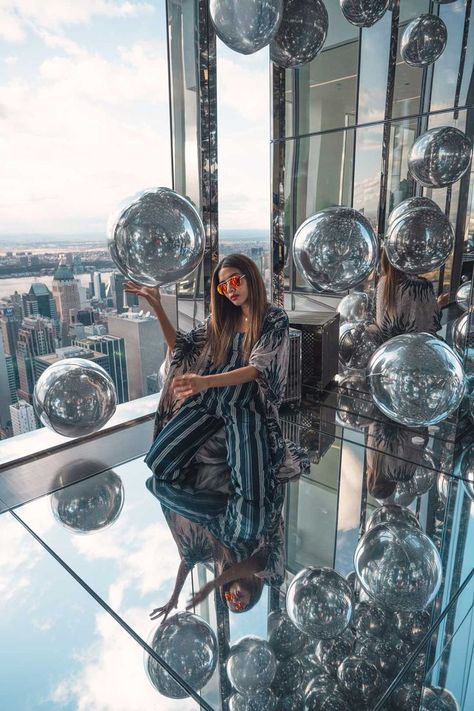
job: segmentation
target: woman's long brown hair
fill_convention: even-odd
[[[245,336],[243,347],[243,354],[246,361],[248,361],[252,348],[260,336],[265,312],[268,306],[268,301],[263,279],[255,263],[245,255],[239,254],[232,254],[221,259],[213,272],[211,284],[211,317],[209,321],[209,340],[213,364],[217,366],[224,364],[233,341],[241,316],[241,309],[234,306],[227,296],[221,295],[217,292],[220,270],[224,268],[233,268],[245,275],[248,297],[249,314],[248,319],[248,330]]]
[[[384,281],[382,297],[382,301],[387,312],[390,314],[394,314],[397,301],[399,284],[403,276],[403,273],[391,265],[384,249],[383,248],[381,258],[381,272],[383,277],[385,277]]]

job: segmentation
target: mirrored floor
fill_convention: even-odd
[[[159,501],[144,485],[150,473],[141,457],[15,509],[15,516],[55,555],[144,643],[149,642],[162,662],[167,659],[185,685],[187,681],[206,708],[217,709],[379,709],[419,709],[425,687],[448,687],[463,711],[474,707],[471,669],[473,642],[474,503],[471,480],[453,475],[449,465],[441,469],[428,444],[436,452],[437,441],[412,432],[398,433],[397,443],[408,441],[412,448],[388,448],[366,430],[340,427],[336,434],[314,425],[304,411],[282,414],[283,425],[296,442],[314,450],[309,475],[287,485],[282,521],[259,554],[265,557],[264,570],[248,574],[245,559],[239,573],[242,587],[223,583],[193,606],[202,623],[197,632],[172,615],[184,612],[188,599],[237,562],[215,545],[191,513],[186,514],[190,499],[180,491],[165,491]],[[150,611],[168,604],[184,560],[187,566],[177,608],[170,609],[167,622],[160,629],[160,619],[150,620]],[[306,568],[327,568],[329,577],[322,588],[307,580],[310,595],[305,604],[295,592]],[[154,665],[156,693],[173,694],[168,678]],[[178,630],[188,642],[186,655],[178,644],[179,655],[168,640]],[[355,559],[366,588],[376,592],[372,602],[354,575]],[[323,590],[324,621],[315,618],[314,605]],[[143,651],[137,641],[130,639],[141,660],[141,673],[153,692],[143,664]],[[344,606],[341,590],[349,590],[345,621],[337,618]],[[299,632],[285,614],[287,606],[293,617],[309,635]],[[468,450],[450,449],[453,462]],[[232,647],[243,637],[257,638],[243,646]],[[198,647],[189,647],[189,637],[200,640]],[[401,609],[393,613],[397,597],[402,600]],[[249,591],[244,581],[253,579]]]

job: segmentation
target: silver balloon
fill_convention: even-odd
[[[245,636],[231,648],[226,666],[229,679],[234,688],[243,695],[247,695],[254,689],[270,686],[273,681],[276,670],[276,661],[274,653],[267,642],[254,636]]]
[[[417,67],[423,67],[432,64],[441,56],[445,49],[447,41],[447,29],[445,24],[439,16],[428,14],[423,14],[410,22],[403,33],[400,49],[401,58],[410,66]]]
[[[231,49],[245,55],[254,53],[268,45],[278,31],[283,15],[283,0],[210,0],[209,5],[210,16],[218,37]]]
[[[108,224],[108,244],[111,257],[119,270],[130,280],[146,286],[155,286],[177,282],[189,276],[198,266],[204,254],[205,236],[203,224],[199,214],[190,201],[168,188],[159,187],[142,191],[123,201],[119,208],[110,218]]]
[[[359,323],[353,324],[345,323],[340,327],[339,344],[339,360],[344,367],[361,370],[366,368],[371,357],[377,349],[383,342],[383,336],[381,331],[375,323]]]
[[[78,358],[68,358],[57,362],[47,368],[41,375],[35,385],[33,403],[36,415],[45,426],[66,437],[77,437],[90,434],[104,426],[114,413],[116,408],[116,395],[113,381],[107,372],[100,366],[86,359]]]
[[[373,639],[364,639],[356,643],[356,654],[365,658],[376,667],[385,678],[393,678],[399,672],[405,662],[400,657],[400,650],[392,645],[390,641],[382,640]]]
[[[337,310],[340,315],[340,321],[352,323],[373,321],[373,308],[370,296],[365,292],[354,291],[341,299],[338,305]]]
[[[415,275],[429,272],[443,265],[451,253],[454,243],[454,234],[449,219],[440,211],[425,207],[420,207],[404,213],[389,226],[384,245],[387,256],[391,264],[396,268],[405,273]]]
[[[368,379],[375,402],[382,412],[398,423],[413,427],[434,425],[449,416],[461,403],[465,388],[465,377],[461,362],[452,349],[444,342],[426,333],[400,335],[383,344],[370,359]]]
[[[415,612],[403,610],[404,611],[397,611],[394,615],[394,619],[396,627],[397,633],[402,640],[413,646],[419,643],[423,637],[428,631],[430,627],[430,614],[425,610],[420,610]]]
[[[343,693],[339,690],[334,682],[328,682],[325,686],[314,687],[305,694],[305,711],[354,711],[353,707],[346,698]]]
[[[340,4],[342,12],[345,17],[350,23],[359,27],[370,27],[380,20],[385,13],[389,5],[389,0],[340,0]]]
[[[324,640],[320,640],[316,647],[316,657],[327,673],[331,675],[336,673],[338,668],[345,658],[351,654],[354,644],[354,636],[343,635],[334,639]],[[313,685],[321,683],[320,675],[318,675]]]
[[[368,427],[374,419],[378,416],[378,412],[368,388],[366,377],[359,373],[355,372],[346,376],[339,381],[337,393],[338,393],[337,409],[336,413],[337,419],[342,426],[346,426],[358,429],[364,429]]]
[[[150,638],[149,645],[156,653],[162,659],[186,682],[194,689],[198,690],[204,687],[211,678],[216,667],[218,656],[218,649],[217,640],[211,627],[200,617],[190,612],[180,612],[167,619],[156,630]],[[188,694],[165,670],[154,658],[146,653],[145,658],[145,666],[150,680],[154,687],[163,695],[170,698],[186,698]]]
[[[366,704],[372,700],[376,700],[382,690],[383,684],[381,675],[377,668],[371,663],[365,659],[355,655],[351,655],[344,660],[338,669],[337,674],[343,689],[350,698],[356,701],[360,701]]]
[[[398,505],[384,505],[376,509],[367,522],[366,531],[381,523],[387,523],[400,521],[409,525],[412,525],[419,528],[419,523],[414,513],[406,507],[396,506]]]
[[[474,373],[474,308],[470,306],[468,310],[453,322],[452,333],[453,344],[456,352],[464,363],[465,373],[470,380]]]
[[[429,491],[435,485],[437,474],[434,462],[429,452],[424,452],[424,462],[419,466],[417,466],[412,476],[408,479],[397,483],[397,491],[400,498],[402,496],[408,498],[421,496]]]
[[[466,311],[470,307],[471,303],[470,301],[471,297],[471,281],[466,281],[458,287],[455,298],[458,306],[464,311]]]
[[[89,533],[101,530],[113,524],[118,518],[122,510],[124,501],[124,488],[120,478],[113,470],[109,470],[61,489],[53,493],[50,500],[53,514],[56,520],[69,530],[79,533]]]
[[[383,609],[372,603],[371,602],[358,602],[354,609],[353,624],[357,634],[362,637],[381,637],[386,629],[388,622],[387,616]]]
[[[305,698],[303,692],[300,690],[289,695],[278,699],[278,711],[305,711]]]
[[[308,641],[308,637],[297,628],[283,610],[276,610],[269,613],[267,627],[269,644],[278,659],[301,653]]]
[[[395,690],[391,697],[391,704],[392,708],[407,711],[420,711],[420,703],[422,691],[421,686],[418,682],[413,683],[405,683],[397,688]]]
[[[287,0],[284,2],[283,17],[279,29],[271,44],[270,51],[270,58],[278,65],[285,68],[301,66],[315,58],[322,48],[326,39],[328,28],[328,13],[322,0]]]
[[[352,613],[352,592],[347,582],[335,571],[329,568],[307,568],[300,571],[293,579],[289,587],[286,600],[286,605],[288,614],[293,623],[304,633],[317,639],[325,639],[335,637],[343,632],[349,624]]]
[[[258,688],[252,690],[251,695],[243,695],[238,692],[233,693],[229,699],[228,702],[229,711],[277,711],[277,701],[275,696],[271,689],[267,688]]]
[[[303,685],[307,685],[316,679],[326,678],[327,672],[323,665],[321,663],[316,654],[316,650],[314,640],[311,645],[305,649],[304,653],[300,654],[298,657],[302,664],[304,673]]]
[[[459,711],[460,708],[458,702],[450,691],[440,687],[430,686],[423,689],[420,707],[420,711]]]
[[[288,696],[297,691],[300,686],[303,682],[304,676],[304,670],[301,661],[296,657],[290,657],[277,662],[277,667],[275,677],[272,686],[272,690],[278,698]]]
[[[414,196],[403,201],[396,206],[390,213],[388,219],[388,226],[404,214],[418,207],[427,207],[442,212],[441,208],[430,198],[423,196]]]
[[[437,127],[429,130],[420,136],[414,143],[409,153],[408,162],[409,171],[418,183],[427,187],[436,188],[448,186],[459,180],[469,167],[472,153],[472,144],[470,139],[461,131],[453,127]]]
[[[346,207],[334,207],[322,210],[306,220],[298,229],[293,240],[293,255],[296,266],[305,280],[319,292],[341,293],[357,286],[362,283],[374,268],[377,255],[377,238],[369,221],[359,211]]]
[[[355,569],[362,586],[373,599],[384,607],[395,610],[423,610],[434,598],[440,586],[442,575],[442,566],[439,554],[434,544],[423,532],[412,526],[401,523],[392,522],[388,524],[379,524],[366,533],[359,542],[354,557]]]

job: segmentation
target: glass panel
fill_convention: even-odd
[[[91,711],[142,711],[148,707],[172,711],[198,709],[198,704],[193,699],[173,699],[162,696],[150,682],[145,671],[144,650],[27,532],[9,513],[0,515],[2,604],[0,615],[0,632],[2,643],[0,674],[3,707],[17,711],[40,709],[68,711],[85,708]],[[146,634],[147,620],[135,611],[134,625]],[[126,602],[133,610],[133,599]]]
[[[358,123],[366,123],[385,119],[385,113],[390,43],[392,14],[388,10],[379,22],[371,27],[362,30],[360,66],[359,77],[359,98]]]
[[[445,6],[439,5],[439,15],[446,25],[447,31],[447,45],[442,55],[434,64],[431,100],[431,111],[447,108],[455,105],[457,85],[460,68],[460,61],[463,38],[466,5],[462,0]],[[466,69],[469,71],[469,57]]]
[[[423,69],[409,66],[402,59],[400,53],[400,46],[404,30],[410,21],[421,14],[425,14],[429,12],[429,2],[426,0],[418,0],[414,2],[411,0],[403,0],[400,4],[400,17],[398,39],[397,59],[395,75],[392,116],[394,118],[418,113],[421,105],[420,98],[423,75]]]

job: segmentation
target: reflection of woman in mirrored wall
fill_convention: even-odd
[[[241,559],[236,551],[232,551],[220,543],[206,527],[174,511],[162,502],[162,509],[177,546],[181,560],[172,596],[168,602],[152,611],[151,619],[162,617],[164,621],[172,610],[177,607],[180,594],[189,573],[197,563],[215,564],[216,577],[208,583],[192,597],[188,604],[188,609],[202,602],[213,590],[218,589],[223,601],[232,612],[239,613],[251,609],[260,599],[264,584],[280,585],[283,581],[284,573],[284,543],[283,520],[280,515],[272,530],[260,540],[248,557]]]
[[[423,332],[435,335],[441,326],[440,316],[441,310],[449,301],[449,294],[443,294],[436,298],[431,281],[423,277],[405,274],[391,265],[384,249],[381,258],[381,277],[377,285],[376,298],[376,321],[386,340],[405,333],[416,333]]]

